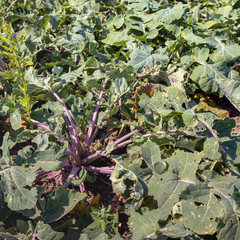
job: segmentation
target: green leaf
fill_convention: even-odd
[[[13,129],[16,130],[20,128],[21,124],[21,117],[20,113],[16,110],[14,112],[10,114],[10,122],[12,126]]]
[[[149,190],[149,195],[153,195],[156,200],[157,200],[159,209],[159,220],[165,221],[171,212],[173,206],[179,199],[180,193],[185,190],[188,185],[196,184],[198,181],[196,177],[196,171],[198,167],[198,163],[199,163],[201,159],[199,155],[188,153],[183,151],[177,150],[174,155],[170,158],[166,159],[166,162],[170,165],[174,172],[175,173],[167,172],[161,175],[155,175],[151,178],[148,186]]]
[[[63,146],[58,145],[54,143],[52,143],[50,144],[47,149],[43,150],[44,149],[37,149],[34,153],[31,158],[35,161],[35,165],[40,167],[45,170],[50,171],[55,171],[60,169],[62,162],[57,160],[59,159],[58,158],[62,157],[67,149],[67,142],[65,142]]]
[[[116,78],[114,82],[113,81],[110,88],[109,99],[109,105],[113,104],[114,103],[124,94],[129,90],[127,82],[125,78],[123,77],[119,78]]]
[[[184,193],[181,194],[182,202],[181,200],[182,216],[185,226],[198,234],[214,234],[217,230],[220,216],[221,217],[225,214],[222,212],[223,208],[222,202],[218,200],[218,198],[211,192],[209,187],[206,186],[190,185]]]
[[[173,22],[175,20],[179,20],[182,16],[184,12],[184,9],[182,3],[177,3],[179,4],[175,4],[173,8],[168,7],[170,8],[163,9],[157,12],[156,11],[156,16],[154,16],[154,20],[155,18],[157,22],[158,21],[161,22],[165,24],[169,24]]]
[[[110,179],[112,182],[113,190],[118,194],[123,194],[127,197],[130,197],[136,199],[141,199],[144,193],[144,191],[143,187],[141,183],[137,177],[132,171],[127,169],[120,165],[116,165],[113,172],[112,173]]]
[[[213,138],[208,138],[204,143],[204,156],[208,158],[213,160],[217,160],[221,158],[221,153],[219,151],[219,144],[218,139],[211,137]]]
[[[193,110],[194,109],[189,109],[185,111],[184,112],[182,116],[184,123],[187,127],[191,127],[193,128],[197,126],[198,125],[198,121],[196,117],[196,115]]]
[[[55,196],[52,197],[48,199],[46,207],[43,218],[46,223],[49,223],[54,222],[60,219],[73,209],[79,201],[83,200],[86,196],[86,194],[84,193],[77,192],[74,190],[66,189],[63,186],[58,188],[55,192]]]
[[[5,196],[5,200],[8,204],[8,207],[12,210],[18,211],[21,210],[30,209],[34,207],[36,203],[37,199],[37,191],[36,187],[29,189],[25,187],[30,187],[35,178],[35,173],[32,172],[22,168],[23,167],[13,166],[15,167],[11,167],[9,171],[4,172],[4,179],[2,179],[1,186],[3,190]]]
[[[240,57],[240,47],[239,45],[234,43],[226,44],[219,39],[217,38],[214,39],[217,43],[215,47],[216,47],[216,51],[215,52],[221,55],[228,61],[232,61],[239,57]]]
[[[35,142],[38,146],[38,150],[42,151],[46,149],[48,147],[49,143],[48,139],[48,135],[44,134],[46,135],[42,134],[37,135],[32,141]]]
[[[64,238],[64,233],[60,232],[57,232],[52,229],[48,224],[44,224],[42,221],[39,221],[36,226],[36,236],[37,236],[39,240],[63,240]]]
[[[163,67],[164,63],[168,60],[168,57],[165,55],[156,54],[152,54],[148,52],[141,50],[135,47],[130,55],[130,60],[127,64],[131,66],[138,72],[142,70],[145,67],[153,68],[155,64],[159,62]]]
[[[215,81],[218,86],[224,94],[235,107],[240,111],[240,98],[239,94],[240,88],[240,78],[239,75],[237,79],[221,78],[216,78]]]
[[[161,152],[159,147],[156,143],[149,141],[148,141],[141,146],[141,150],[142,156],[145,161],[150,169],[160,174],[163,173],[166,168],[167,168],[166,163],[161,160]]]
[[[60,46],[69,51],[73,53],[81,53],[85,46],[85,41],[84,37],[80,34],[70,33],[66,33],[66,36],[59,39],[56,43],[56,45]]]
[[[154,211],[145,212],[141,215],[140,213],[136,212],[134,212],[131,216],[129,220],[129,224],[130,228],[133,233],[132,239],[135,240],[152,239],[156,239],[156,232],[159,228],[158,221],[159,220],[158,211],[156,210],[152,210]]]
[[[1,149],[2,151],[2,155],[0,159],[1,166],[2,164],[6,164],[8,166],[12,164],[12,160],[11,158],[9,149],[8,144],[9,132],[6,132],[3,138]]]
[[[107,146],[106,149],[106,153],[107,155],[111,153],[115,147],[115,145],[113,141],[110,141]]]
[[[130,42],[134,40],[134,38],[130,35],[128,30],[126,28],[125,30],[116,32],[117,31],[110,31],[105,39],[102,40],[103,43],[110,45],[118,45],[125,46],[126,44],[126,42]]]

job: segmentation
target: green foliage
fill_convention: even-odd
[[[198,92],[219,98],[226,97],[235,108],[240,111],[239,94],[240,90],[239,1],[192,1],[122,0],[112,1],[78,0],[10,1],[0,0],[0,114],[1,118],[0,197],[0,236],[4,239],[81,239],[131,239],[135,240],[158,239],[200,239],[237,240],[240,233],[239,213],[240,209],[240,145],[238,129],[233,118],[221,119],[213,113],[200,108],[193,95]],[[114,192],[124,199],[116,214],[110,206],[101,206],[101,200],[94,206],[89,201],[91,193],[96,192],[97,181],[103,180],[100,174],[105,174],[109,177]],[[122,236],[120,218],[121,213],[127,215],[129,228]],[[105,197],[105,191],[100,191],[101,199]],[[100,161],[92,165],[92,161]]]

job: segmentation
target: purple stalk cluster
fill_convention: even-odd
[[[83,168],[90,172],[93,172],[110,175],[115,167],[101,167],[89,166],[89,164],[98,159],[107,155],[105,146],[96,153],[92,153],[90,150],[90,147],[99,129],[99,127],[104,119],[105,115],[103,116],[98,125],[94,131],[94,125],[95,125],[104,91],[108,79],[105,79],[103,86],[99,95],[99,98],[96,104],[95,110],[93,114],[91,122],[85,138],[84,143],[81,143],[77,132],[75,124],[67,107],[60,97],[56,93],[52,93],[59,102],[60,102],[64,109],[67,116],[63,118],[67,126],[69,132],[70,138],[63,137],[60,142],[67,141],[69,142],[67,151],[64,154],[69,156],[69,161],[64,163],[62,167],[71,166],[72,168],[71,172],[66,181],[68,185],[73,177],[77,176],[78,172]],[[131,137],[135,133],[140,131],[145,128],[141,128],[141,129],[133,131],[120,138],[114,142],[114,147],[113,151],[119,148],[132,142],[132,140],[124,141]],[[49,127],[37,121],[32,119],[32,123],[41,128],[47,131],[51,131]],[[80,190],[84,191],[84,186],[80,184]],[[58,138],[56,134],[52,133],[56,138]]]

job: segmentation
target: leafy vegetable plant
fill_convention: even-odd
[[[240,164],[239,117],[240,66],[239,31],[239,1],[230,0],[208,1],[192,1],[124,0],[110,1],[80,0],[8,1],[2,0],[0,8],[1,23],[0,34],[0,126],[1,130],[0,187],[0,239],[37,239],[41,240],[60,239],[76,240],[91,239],[131,239],[135,240],[156,239],[198,239],[237,240],[240,232],[239,215]]]

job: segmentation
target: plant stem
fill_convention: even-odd
[[[214,138],[218,138],[218,137],[214,132],[213,130],[206,121],[203,120],[198,118],[198,120],[202,123],[203,123],[213,136]]]
[[[100,105],[101,99],[102,101],[103,94],[106,84],[108,80],[107,77],[104,81],[104,83],[101,91],[99,95],[99,98],[97,102],[95,110],[92,117],[92,120],[89,127],[86,137],[84,142],[88,145],[86,146],[90,146],[91,142],[91,137],[93,130],[97,117]]]
[[[67,115],[68,119],[70,123],[70,124],[69,128],[71,125],[72,130],[70,133],[70,136],[73,142],[75,142],[76,147],[77,146],[75,154],[78,155],[79,155],[81,151],[81,147],[79,139],[75,125],[73,120],[65,104],[61,99],[56,93],[53,93],[53,94],[56,98],[62,105]],[[78,163],[80,166],[81,164],[80,157]],[[68,124],[67,121],[66,124]],[[72,135],[71,133],[72,132]]]
[[[11,4],[6,10],[7,13],[18,0],[14,0],[13,4],[12,2]],[[6,12],[3,16],[4,19],[6,16]]]
[[[74,165],[73,166],[71,172],[67,179],[65,183],[66,188],[67,187],[71,181],[73,177],[75,177],[81,168],[82,167],[78,167]]]
[[[91,138],[90,139],[90,140],[87,147],[89,147],[93,141],[98,132],[99,128],[103,121],[105,117],[107,112],[105,112],[99,123],[96,128]]]
[[[114,169],[114,167],[101,167],[87,166],[83,166],[86,170],[90,172],[94,172],[104,174],[110,175]]]

